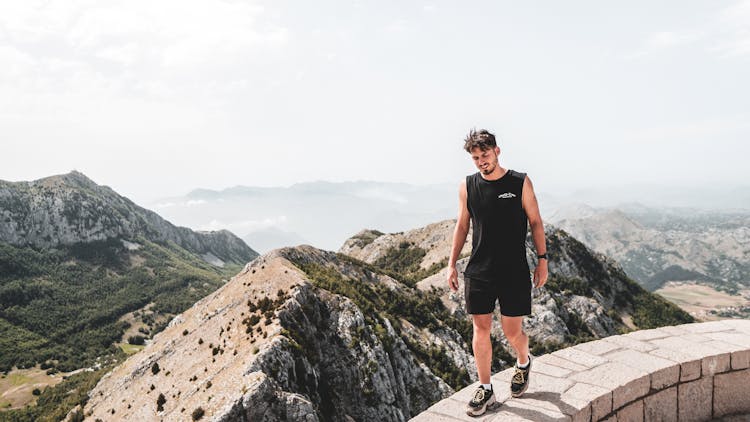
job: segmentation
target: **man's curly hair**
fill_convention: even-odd
[[[491,133],[485,129],[478,130],[472,129],[464,141],[465,142],[464,147],[465,150],[470,153],[472,149],[477,147],[484,151],[493,148],[497,146],[495,136]]]

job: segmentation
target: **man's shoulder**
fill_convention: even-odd
[[[527,174],[523,172],[520,172],[515,170],[509,169],[508,171],[510,176],[518,179],[523,180],[526,178]]]
[[[465,177],[462,182],[462,184],[463,184],[476,180],[477,177],[481,177],[479,172],[477,172],[470,174],[465,176]]]

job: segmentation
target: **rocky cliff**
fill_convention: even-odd
[[[437,400],[455,391],[426,364],[430,359],[421,356],[434,340],[463,365],[474,365],[460,336],[437,316],[423,295],[351,258],[304,246],[274,251],[255,260],[228,283],[179,316],[143,350],[105,376],[91,393],[87,406],[70,414],[86,415],[87,420],[182,420],[200,417],[215,421],[360,420],[403,421],[415,415]],[[406,303],[425,312],[419,315],[402,308]],[[462,386],[472,379],[465,371]],[[399,302],[386,303],[388,298]]]
[[[174,226],[155,213],[141,207],[107,187],[98,185],[81,173],[74,171],[64,175],[53,176],[29,182],[12,182],[0,181],[0,241],[17,246],[50,247],[105,240],[113,238],[134,239],[140,237],[159,243],[170,242],[199,255],[212,264],[222,265],[226,262],[243,264],[259,255],[240,239],[227,231],[205,233]]]

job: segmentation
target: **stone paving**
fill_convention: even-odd
[[[707,421],[715,420],[740,421],[749,420],[750,404],[750,320],[735,319],[682,325],[639,331],[580,344],[534,358],[529,388],[521,398],[511,398],[509,391],[513,368],[492,375],[492,381],[499,405],[479,418],[466,415],[465,408],[478,384],[473,384],[432,406],[411,420],[416,422],[471,421]]]

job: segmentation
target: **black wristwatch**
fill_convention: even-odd
[[[545,254],[541,254],[537,255],[537,258],[540,259],[548,259],[547,254],[548,253],[543,253]]]

